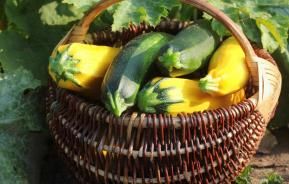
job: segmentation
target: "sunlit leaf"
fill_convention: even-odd
[[[83,13],[81,12],[76,8],[72,5],[60,3],[56,1],[52,1],[51,3],[46,4],[41,7],[39,11],[42,22],[49,25],[65,25],[69,23],[80,19],[83,15]]]
[[[63,3],[65,3],[73,5],[77,8],[83,11],[86,11],[92,7],[98,2],[100,1],[98,0],[63,0]]]
[[[120,30],[123,28],[127,27],[131,24],[140,24],[141,22],[145,22],[153,26],[157,25],[161,20],[162,17],[164,17],[168,16],[168,11],[174,7],[179,6],[179,2],[176,0],[162,0],[158,1],[150,0],[143,1],[135,0],[128,0],[121,2],[119,6],[117,8],[114,14],[114,22],[111,28],[115,31]]]

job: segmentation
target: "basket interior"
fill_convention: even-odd
[[[132,26],[127,29],[125,29],[121,32],[111,32],[111,30],[98,31],[90,30],[86,36],[84,43],[88,44],[101,45],[120,47],[125,45],[127,43],[132,39],[144,33],[153,32],[163,32],[175,35],[183,29],[194,23],[190,21],[166,20],[163,20],[158,26],[154,27],[149,26],[145,24],[142,24],[138,26]],[[192,74],[185,76],[183,76],[184,78],[195,79],[204,77],[207,73],[207,67],[209,66],[204,66],[203,68],[197,71]],[[251,78],[249,80],[246,87],[246,97],[247,99],[253,95],[259,89],[253,87]],[[269,61],[274,61],[271,56],[267,53],[255,47],[257,54],[261,53],[263,57],[269,58]],[[131,107],[126,111],[131,113],[139,110],[135,107]],[[91,102],[91,99],[85,99],[85,97],[79,96],[75,93],[71,91],[69,92],[79,97]],[[152,77],[148,76],[143,83],[144,84],[149,81]],[[98,101],[94,101],[92,102],[98,105],[103,105]],[[151,70],[152,76],[159,71]],[[157,68],[153,66],[150,68]]]

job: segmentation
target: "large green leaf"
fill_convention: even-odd
[[[0,131],[0,168],[1,170],[0,175],[0,179],[1,183],[10,184],[29,184],[28,174],[26,171],[27,167],[26,166],[25,160],[24,158],[27,150],[25,147],[26,141],[25,136],[21,130],[18,130],[22,127],[17,123],[13,126],[17,129],[11,129],[11,127],[8,128],[8,130],[6,129]],[[18,132],[20,131],[21,133]]]
[[[161,20],[162,17],[164,17],[168,16],[168,11],[172,9],[172,8],[180,5],[178,1],[176,0],[158,0],[160,1],[148,0],[143,1],[135,0],[128,0],[121,2],[119,6],[117,8],[113,16],[114,18],[114,22],[111,28],[115,31],[120,30],[123,28],[127,27],[131,24],[139,24],[143,22],[147,23],[153,26],[157,25]]]
[[[49,52],[43,52],[39,46],[37,45],[30,44],[29,40],[25,38],[21,35],[14,31],[4,31],[0,33],[0,61],[3,67],[5,72],[11,72],[20,66],[22,66],[29,70],[34,71],[35,75],[37,78],[45,80],[47,75],[45,63],[45,60]]]
[[[35,88],[40,85],[40,81],[36,80],[32,74],[28,71],[23,68],[19,68],[13,72],[8,72],[0,75],[0,87],[1,85],[0,92],[0,124],[7,124],[12,123],[18,121],[22,122],[26,121],[29,123],[31,122],[26,119],[32,119],[28,116],[33,115],[33,111],[29,114],[27,113],[29,109],[33,107],[37,103],[33,104],[33,101],[27,102],[29,101],[23,101],[23,92],[27,89],[31,89]]]
[[[63,0],[63,3],[71,4],[75,6],[77,8],[83,11],[87,11],[89,9],[98,2],[100,1],[98,0]]]
[[[262,34],[261,35],[261,39],[263,47],[267,48],[268,51],[272,53],[273,52],[279,47],[278,43],[274,38],[270,32],[270,28],[272,29],[276,28],[269,23],[268,22],[265,26],[263,23],[257,21],[257,24],[259,28],[260,29]],[[276,30],[273,32],[277,33]],[[279,43],[283,45],[285,44],[281,43]],[[279,35],[278,33],[277,35]]]
[[[282,16],[273,16],[275,17],[266,18],[260,17],[256,18],[256,23],[262,33],[262,42],[263,46],[268,49],[269,52],[272,53],[279,47],[284,51],[286,50],[287,44],[288,33],[287,32],[289,28],[289,19]],[[264,35],[267,39],[263,39]]]
[[[171,11],[169,13],[169,18],[171,19],[175,19],[183,21],[194,20],[198,19],[202,15],[200,11],[194,7],[186,4],[181,4],[181,5],[171,9]]]
[[[264,9],[266,12],[270,12],[273,15],[285,16],[289,16],[289,1],[287,0],[273,0],[275,1],[269,0],[256,0],[256,2],[260,8]]]
[[[84,14],[75,7],[75,6],[68,4],[61,3],[57,1],[53,1],[49,3],[42,6],[39,11],[42,22],[49,25],[65,25],[69,23],[80,19],[83,15]]]
[[[248,38],[250,40],[255,43],[259,45],[261,45],[261,33],[260,29],[258,29],[257,25],[255,20],[251,18],[249,18],[245,15],[242,14],[238,16],[240,17],[240,18],[238,23],[241,27],[243,31]]]
[[[221,36],[226,36],[230,35],[230,34],[227,28],[220,22],[214,19],[212,22],[212,28]],[[230,16],[231,19],[237,23],[239,23],[239,11],[237,9],[233,8],[228,8],[224,10],[224,13],[226,13],[226,15]]]
[[[263,47],[272,53],[279,47],[284,51],[286,49],[287,43],[289,24],[289,1],[285,0],[278,0],[274,1],[268,0],[259,0],[253,1],[241,0],[237,1],[233,0],[209,0],[209,2],[215,6],[220,9],[236,22],[236,23],[240,25],[247,36],[250,40],[258,44],[263,45]],[[212,27],[216,32],[222,36],[229,35],[225,28],[220,24],[213,21]]]
[[[9,25],[7,30],[0,33],[0,62],[2,64],[5,71],[12,71],[21,66],[23,66],[31,71],[37,79],[40,79],[44,84],[47,80],[47,72],[48,58],[54,47],[70,28],[70,25],[66,26],[52,26],[44,25],[40,19],[38,11],[46,1],[30,0],[6,0],[5,7],[5,11]]]
[[[16,183],[23,184],[28,184],[28,177],[26,157],[26,136],[29,130],[40,130],[41,124],[44,118],[39,119],[38,116],[42,116],[39,113],[39,98],[35,95],[27,97],[24,93],[27,89],[32,89],[40,85],[40,81],[36,80],[31,73],[23,68],[19,68],[12,72],[7,72],[4,74],[0,74],[0,150],[0,179],[1,183],[10,184]]]

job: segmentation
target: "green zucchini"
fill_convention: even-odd
[[[186,75],[194,72],[205,65],[216,48],[219,42],[218,37],[211,29],[208,21],[200,21],[188,27],[180,32],[169,42],[161,49],[160,55],[157,63],[160,69],[164,74],[172,77],[176,77]]]
[[[117,116],[119,116],[129,107],[133,106],[135,103],[137,94],[147,72],[154,61],[156,60],[160,50],[166,43],[172,39],[171,35],[163,33],[152,32],[139,36],[132,40],[123,48],[119,54],[112,63],[105,75],[104,80],[102,84],[101,91],[101,98],[106,108]]]

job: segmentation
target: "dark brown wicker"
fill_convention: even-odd
[[[94,182],[108,180],[133,183],[148,182],[154,183],[186,180],[195,183],[218,183],[222,181],[232,181],[240,172],[254,153],[256,149],[256,144],[263,134],[266,125],[258,112],[254,112],[254,106],[248,100],[230,108],[178,116],[178,123],[169,116],[140,114],[138,120],[134,120],[137,116],[125,115],[131,119],[130,124],[126,125],[123,121],[116,119],[102,107],[91,104],[72,95],[64,90],[53,88],[51,84],[48,99],[48,107],[51,107],[47,116],[51,132],[59,149],[63,152],[74,172],[85,181]],[[108,150],[107,157],[103,155],[102,150]],[[158,120],[164,122],[164,124],[157,125]],[[138,127],[133,127],[132,123],[137,123]],[[149,128],[143,129],[144,124]]]
[[[47,120],[53,137],[59,151],[70,167],[80,183],[230,183],[241,172],[255,152],[265,131],[267,123],[271,117],[279,96],[281,83],[277,68],[276,80],[266,76],[267,72],[265,65],[276,68],[274,64],[258,61],[257,74],[266,71],[262,78],[251,70],[252,80],[252,87],[249,94],[249,98],[238,104],[225,108],[189,114],[180,114],[176,117],[162,114],[148,114],[133,112],[128,112],[119,118],[114,116],[99,104],[92,103],[68,91],[56,87],[50,80],[47,98]],[[113,44],[123,44],[135,36],[144,32],[155,31],[176,32],[188,25],[189,23],[182,23],[175,21],[165,21],[155,28],[143,25],[138,27],[134,27],[121,33],[113,33],[109,31],[94,33],[89,37],[94,43]],[[256,49],[256,54],[274,63],[272,57],[264,51]],[[271,84],[274,94],[267,99],[267,83]],[[64,40],[69,43],[76,34],[70,33]],[[261,101],[269,105],[267,112],[263,109],[264,105]],[[200,0],[188,0],[188,2],[197,2]],[[255,76],[259,79],[256,84]],[[262,80],[262,89],[260,86]]]

